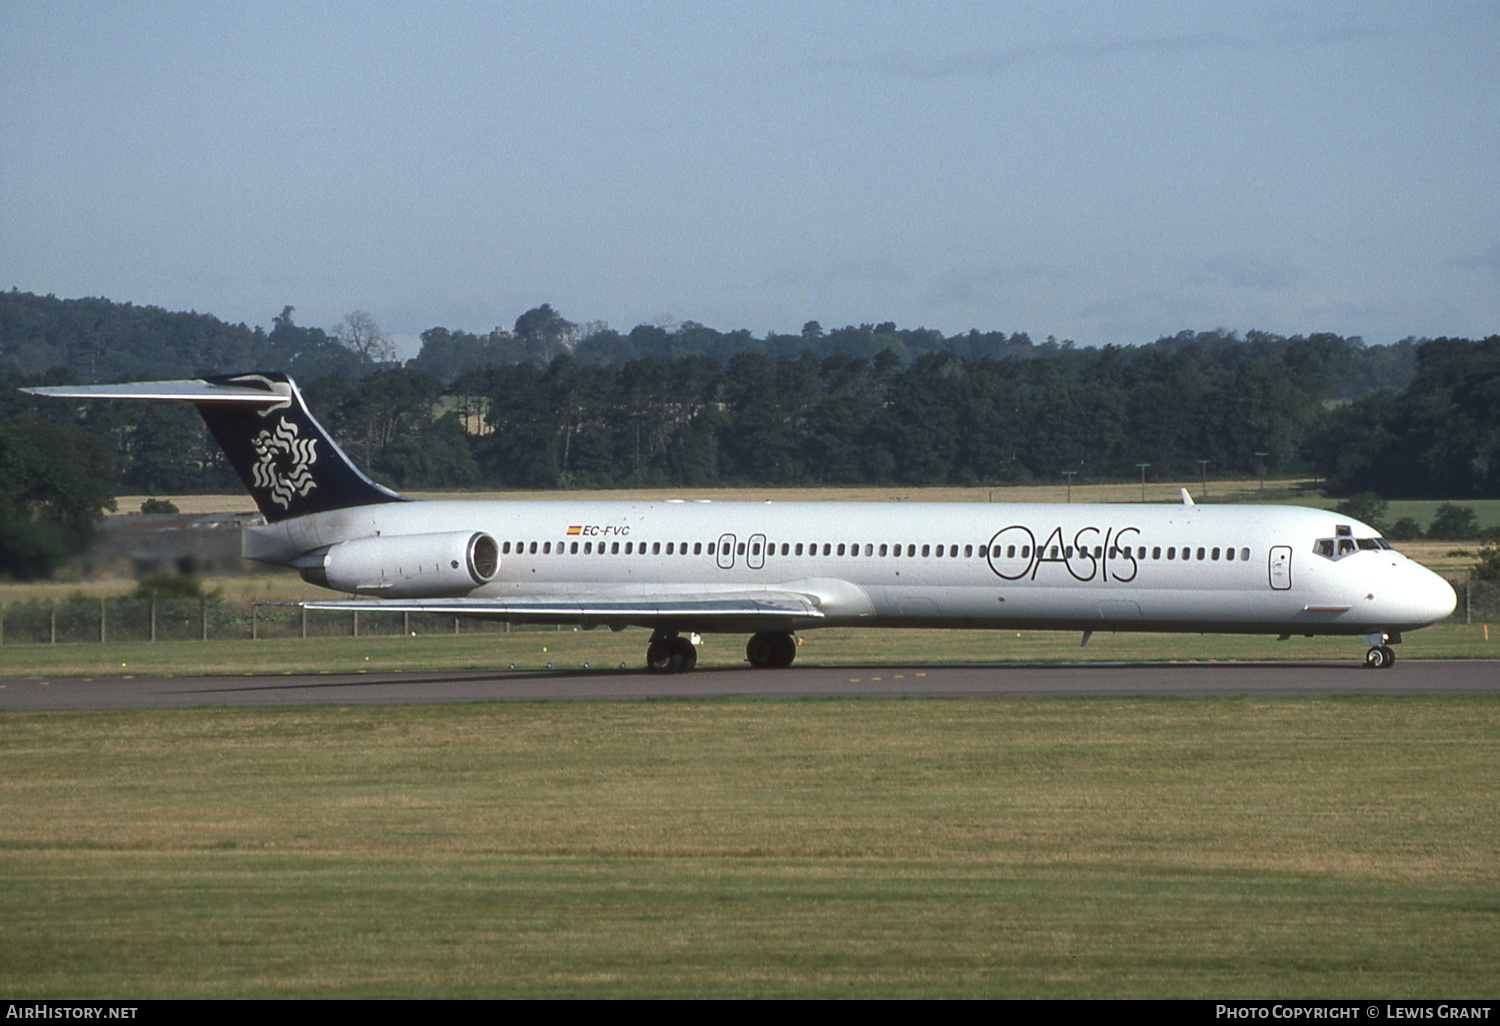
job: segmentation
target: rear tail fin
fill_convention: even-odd
[[[367,477],[334,442],[308,410],[295,383],[283,373],[271,372],[208,377],[201,379],[90,386],[64,386],[24,389],[31,394],[74,398],[192,402],[267,520],[274,522],[308,514],[406,499]]]

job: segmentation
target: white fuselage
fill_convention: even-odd
[[[1341,515],[1297,506],[972,504],[562,501],[530,502],[395,502],[315,514],[248,529],[244,551],[248,558],[287,565],[310,552],[353,539],[468,531],[486,532],[500,544],[500,566],[493,580],[464,594],[474,598],[690,596],[766,591],[810,595],[822,615],[789,626],[908,626],[1316,634],[1393,633],[1441,621],[1455,606],[1454,590],[1441,578],[1384,545],[1375,530]],[[742,622],[703,629],[746,629]]]

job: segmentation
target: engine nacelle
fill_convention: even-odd
[[[368,594],[385,598],[415,598],[459,596],[494,579],[500,567],[499,546],[490,535],[480,532],[452,532],[444,533],[366,537],[332,545],[321,556],[321,564],[301,567],[302,577],[310,583],[350,593]]]

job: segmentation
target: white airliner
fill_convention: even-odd
[[[746,653],[752,667],[788,667],[797,653],[796,633],[818,627],[1042,629],[1080,631],[1146,631],[1365,636],[1367,667],[1390,667],[1402,632],[1439,622],[1455,609],[1455,592],[1442,578],[1394,551],[1373,528],[1339,514],[1299,507],[1195,505],[1184,490],[1182,505],[638,501],[414,502],[370,480],[350,461],[308,411],[294,382],[281,373],[258,373],[179,381],[28,389],[36,395],[192,402],[257,502],[266,523],[245,528],[242,551],[248,559],[297,568],[307,581],[365,598],[307,603],[310,607],[431,612],[517,622],[652,629],[645,662],[652,672],[675,673],[694,667],[698,634],[751,633]]]

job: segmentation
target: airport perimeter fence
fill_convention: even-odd
[[[209,598],[76,598],[64,600],[0,603],[0,646],[155,641],[202,641],[284,639],[316,639],[351,636],[444,635],[558,630],[552,626],[525,626],[446,615],[365,610],[355,611],[310,610],[294,603],[270,602],[231,604]]]
[[[229,604],[214,598],[97,598],[77,597],[65,600],[0,603],[0,646],[139,641],[208,641],[414,635],[426,636],[562,630],[554,626],[519,625],[447,615],[370,610],[353,611],[311,610],[294,603],[272,602]],[[1454,582],[1459,601],[1449,624],[1500,624],[1500,580]]]

